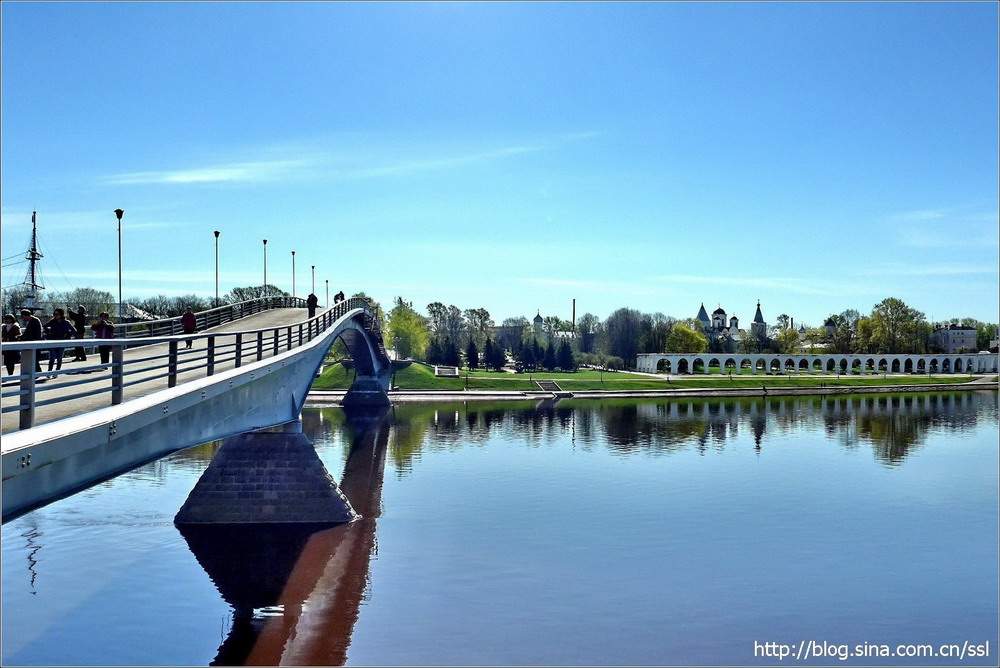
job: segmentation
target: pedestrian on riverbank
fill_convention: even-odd
[[[21,333],[21,329],[12,313],[3,315],[2,337],[2,341],[6,343],[10,343],[18,341]],[[3,351],[3,362],[6,368],[8,375],[13,375],[15,366],[20,360],[20,352],[15,350]]]
[[[19,341],[24,342],[38,341],[43,339],[43,330],[41,322],[38,318],[33,315],[31,310],[27,309],[22,309],[20,313],[23,325]],[[35,367],[35,372],[41,372],[40,359],[40,350],[34,351]],[[22,373],[24,372],[22,367]]]
[[[318,305],[318,298],[314,293],[310,293],[307,298],[308,317],[311,318],[315,317],[316,310]]]
[[[111,339],[115,338],[113,325],[107,312],[101,312],[99,315],[99,320],[92,324],[91,329],[97,339]],[[101,364],[109,364],[111,345],[99,345],[98,349],[100,356]]]
[[[76,312],[69,308],[69,316],[75,329],[75,338],[82,340],[85,337],[87,312],[83,305],[78,305]],[[81,345],[74,349],[74,357],[73,361],[87,361],[86,349]]]
[[[63,309],[58,308],[53,311],[53,316],[45,325],[46,340],[60,341],[74,339],[76,331],[72,324],[65,317],[65,313]],[[49,348],[48,355],[49,353],[48,371],[57,370],[61,370],[62,363],[62,359],[65,349],[60,347]]]
[[[197,326],[196,318],[191,308],[189,306],[182,316],[181,321],[182,327],[184,334],[194,334],[196,331],[196,324]],[[192,339],[188,338],[185,342],[185,347],[189,349],[192,347]]]

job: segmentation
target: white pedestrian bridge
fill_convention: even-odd
[[[198,315],[199,324],[208,328],[194,335],[168,334],[180,330],[175,318],[117,330],[117,338],[2,344],[2,350],[21,354],[20,373],[4,377],[0,400],[2,415],[3,520],[174,451],[237,434],[281,425],[297,419],[311,384],[334,340],[343,340],[354,360],[355,381],[344,402],[386,404],[392,365],[385,350],[375,307],[365,298],[350,298],[307,319],[303,300],[278,297],[222,307]],[[34,359],[45,351],[75,348],[82,344],[91,352],[103,345],[111,349],[108,363],[95,363],[96,354],[84,363],[64,362],[61,370],[35,371]]]
[[[998,369],[998,355],[993,353],[933,354],[925,355],[903,354],[788,354],[670,353],[642,353],[637,355],[636,369],[640,372],[678,374],[738,373],[783,374],[812,372],[838,374],[867,373],[907,374],[996,373]]]

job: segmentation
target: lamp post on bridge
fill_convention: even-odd
[[[214,230],[215,246],[215,306],[219,307],[219,259],[218,248],[220,232],[219,230]]]
[[[330,308],[329,301],[329,281],[327,278],[325,281],[325,302],[326,308]]]
[[[311,265],[312,285],[311,293],[315,295],[315,265]]]
[[[118,208],[113,211],[117,218],[118,230],[118,296],[119,300],[118,309],[118,318],[120,324],[123,319],[122,282],[122,248],[121,223],[124,213],[124,209]]]
[[[263,277],[262,296],[266,296],[267,274],[267,239],[263,239]]]
[[[296,296],[295,275],[295,259],[296,251],[292,249],[291,253],[292,259],[292,294],[293,300]]]

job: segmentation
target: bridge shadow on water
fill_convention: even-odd
[[[372,412],[351,411],[347,416],[345,434],[350,440],[350,449],[339,486],[362,519],[335,527],[300,524],[202,525],[176,525],[179,532],[226,602],[233,608],[232,624],[211,665],[343,665],[368,578],[369,563],[376,546],[376,522],[381,510],[381,491],[389,429],[388,409]]]

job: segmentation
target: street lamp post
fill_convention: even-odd
[[[311,293],[314,294],[315,292],[315,265],[311,265],[311,276],[312,286]]]
[[[292,249],[291,253],[292,257],[292,294],[293,300],[296,296],[295,273],[295,259],[296,251]]]
[[[325,302],[324,302],[327,308],[329,308],[329,281],[327,278],[325,281]]]
[[[123,319],[122,282],[122,252],[121,229],[121,223],[124,213],[124,209],[118,208],[113,211],[117,217],[118,225],[118,295],[119,299],[118,310],[118,319],[121,323]]]
[[[219,265],[218,242],[220,234],[220,230],[216,230],[213,232],[215,240],[215,306],[219,307]]]
[[[267,239],[263,239],[263,277],[262,296],[267,296],[263,293],[266,293],[267,277]]]

